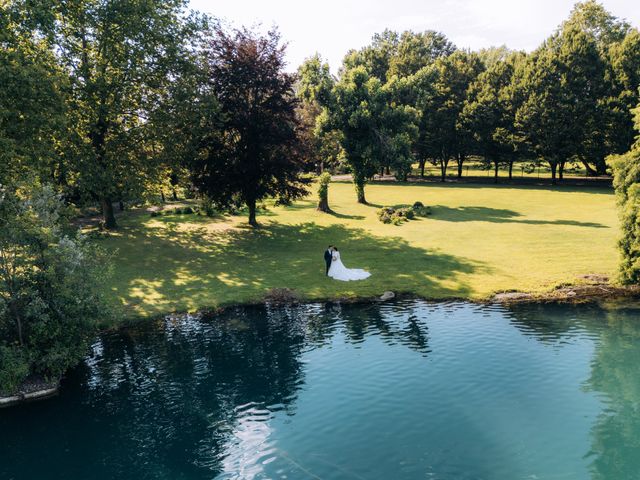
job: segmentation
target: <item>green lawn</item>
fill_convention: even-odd
[[[123,317],[139,317],[260,300],[271,287],[290,287],[307,299],[378,295],[387,290],[412,293],[429,298],[486,298],[495,292],[513,289],[540,292],[590,273],[613,275],[618,260],[615,244],[618,233],[613,193],[604,189],[561,187],[528,187],[424,184],[420,185],[375,184],[367,187],[368,206],[357,204],[351,183],[331,183],[329,194],[334,216],[315,211],[315,195],[288,207],[273,207],[258,217],[264,228],[253,230],[244,226],[245,218],[227,216],[214,219],[192,215],[151,217],[146,213],[132,212],[119,217],[120,231],[98,242],[111,251],[117,250],[115,274],[110,284],[114,300],[124,307]],[[323,251],[330,242],[339,246],[346,267],[364,267],[373,275],[366,281],[342,283],[324,277]],[[433,208],[432,216],[414,220],[397,227],[378,222],[376,212],[381,205],[409,204],[419,200]]]

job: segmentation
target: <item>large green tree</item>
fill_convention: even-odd
[[[358,203],[366,203],[365,190],[366,183],[388,159],[394,159],[396,169],[405,177],[411,162],[411,153],[410,148],[416,134],[415,123],[417,119],[416,111],[412,107],[396,103],[398,86],[396,77],[390,82],[384,85],[376,76],[371,76],[364,66],[358,66],[344,72],[334,88],[332,97],[319,119],[321,128],[327,131],[335,130],[340,133],[340,141],[353,177]]]
[[[613,158],[614,183],[621,221],[621,236],[618,244],[621,252],[620,277],[623,283],[630,284],[640,284],[640,141],[639,139],[628,153]],[[640,105],[634,110],[636,131],[640,132]]]
[[[426,156],[440,167],[442,181],[445,181],[447,169],[451,159],[456,159],[460,170],[469,152],[469,134],[461,127],[460,118],[467,96],[467,92],[470,85],[483,69],[483,65],[479,58],[476,54],[458,51],[449,56],[438,58],[431,66],[427,67],[428,71],[416,74],[423,77],[422,86],[428,81],[428,87],[424,87],[417,95],[416,106],[421,115],[420,132],[421,155],[425,155],[421,160],[422,163]]]
[[[285,202],[298,198],[306,193],[305,185],[309,181],[303,177],[304,159],[300,134],[301,124],[296,112],[298,101],[294,94],[295,76],[285,72],[285,47],[280,44],[279,34],[274,29],[263,36],[245,29],[228,32],[217,26],[207,50],[210,93],[219,106],[204,119],[212,125],[208,134],[199,140],[200,152],[191,163],[193,181],[199,190],[219,205],[225,206],[237,200],[245,204],[249,211],[249,223],[257,227],[256,202],[270,196]]]
[[[467,97],[458,122],[459,128],[471,136],[475,142],[475,149],[494,165],[494,182],[498,182],[498,171],[500,164],[505,163],[509,166],[509,174],[511,178],[513,162],[517,151],[515,139],[516,134],[514,130],[515,112],[513,107],[512,98],[508,91],[512,81],[514,65],[519,55],[515,55],[506,60],[501,60],[493,63],[472,82],[467,92]]]
[[[326,166],[332,166],[336,164],[341,153],[339,142],[334,132],[323,132],[321,128],[316,128],[318,118],[322,111],[323,105],[328,103],[335,80],[331,74],[328,63],[322,61],[321,57],[317,54],[305,60],[298,70],[298,80],[296,86],[296,94],[300,101],[298,108],[298,115],[301,121],[302,129],[301,134],[308,163],[312,164],[318,173],[323,172]]]
[[[152,168],[147,141],[153,126],[148,120],[155,109],[160,108],[163,90],[176,76],[175,66],[179,63],[190,43],[192,33],[201,27],[200,22],[186,14],[184,0],[133,0],[123,1],[101,0],[74,0],[66,2],[25,2],[24,10],[37,13],[46,5],[48,15],[44,16],[38,27],[43,37],[47,39],[69,78],[68,99],[68,118],[74,129],[76,152],[74,169],[77,173],[77,184],[81,191],[100,202],[105,228],[112,228],[116,226],[112,203],[126,192],[139,190],[139,182],[148,169]]]
[[[64,174],[62,146],[66,138],[66,123],[64,99],[65,77],[46,41],[25,27],[22,11],[15,6],[7,4],[0,7],[0,185],[6,185],[26,176],[34,175],[51,182],[58,182]]]
[[[415,32],[408,30],[401,34],[394,53],[389,62],[388,78],[394,75],[401,77],[406,77],[414,74],[423,68],[433,63],[436,59],[448,56],[454,53],[456,49],[455,45],[443,34],[437,31],[429,30],[422,32]]]
[[[19,186],[0,188],[0,392],[11,393],[32,373],[56,380],[68,369],[84,357],[97,321],[108,319],[110,308],[103,296],[103,283],[109,270],[106,257],[66,223],[64,203],[52,187],[21,182]]]

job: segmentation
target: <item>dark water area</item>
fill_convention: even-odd
[[[58,398],[0,411],[0,479],[493,479],[640,479],[640,305],[611,306],[523,305],[508,307],[412,300],[394,303],[358,305],[314,304],[290,307],[242,307],[211,318],[169,318],[137,328],[104,334],[95,342],[86,362],[68,375]]]

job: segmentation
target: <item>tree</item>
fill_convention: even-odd
[[[395,49],[394,55],[390,58],[387,79],[395,75],[402,77],[413,75],[423,68],[433,63],[436,59],[449,56],[456,51],[455,45],[443,34],[437,31],[429,30],[422,32],[414,32],[409,30],[402,33]]]
[[[324,109],[319,119],[320,127],[327,131],[336,130],[340,132],[340,141],[353,176],[358,202],[366,204],[365,185],[387,158],[393,158],[399,171],[406,172],[411,163],[410,148],[416,134],[414,123],[417,119],[417,113],[412,107],[396,103],[398,85],[395,79],[385,85],[377,78],[369,75],[364,65],[345,71],[334,87],[331,101]]]
[[[198,19],[184,15],[185,2],[181,0],[135,0],[124,2],[101,0],[75,0],[68,2],[54,2],[49,5],[48,15],[39,27],[43,36],[49,40],[70,81],[68,92],[68,111],[77,141],[76,171],[80,190],[100,201],[105,228],[114,228],[116,224],[112,204],[124,191],[136,191],[141,173],[152,167],[146,146],[152,125],[148,121],[152,111],[160,107],[163,88],[170,83],[175,73],[174,68],[183,56],[192,34],[203,26]],[[41,7],[40,2],[29,2],[26,9]]]
[[[360,50],[350,50],[346,55],[343,61],[341,76],[344,76],[345,72],[360,66],[365,68],[368,74],[378,79],[383,83],[387,81],[390,65],[394,56],[396,55],[399,41],[398,33],[387,28],[384,32],[375,34],[370,45],[366,46]]]
[[[424,147],[424,154],[440,166],[441,174],[441,181],[445,181],[448,164],[452,158],[456,158],[460,173],[468,152],[468,134],[462,130],[459,120],[467,94],[468,87],[472,83],[482,70],[483,66],[476,54],[458,51],[447,57],[438,58],[429,68],[431,73],[424,73],[425,78],[430,76],[431,87],[418,95],[417,108],[421,113],[423,120],[420,134]]]
[[[3,5],[0,8],[0,83],[2,90],[0,97],[0,185],[5,185],[30,175],[37,176],[44,181],[60,183],[64,177],[63,155],[59,147],[65,143],[66,125],[63,89],[67,86],[65,78],[45,40],[22,30],[24,26],[18,9]]]
[[[640,40],[627,23],[618,19],[605,10],[603,6],[594,0],[590,0],[575,5],[569,17],[561,26],[556,36],[556,42],[560,44],[570,81],[568,87],[572,88],[580,106],[579,124],[582,129],[581,145],[577,157],[592,176],[606,174],[605,156],[612,153],[622,153],[628,150],[633,142],[634,133],[630,111],[638,101],[637,82],[632,86],[628,81],[636,77],[640,60]]]
[[[604,173],[606,166],[604,162],[604,156],[612,153],[619,154],[628,151],[633,143],[636,132],[633,127],[632,109],[640,100],[638,85],[640,85],[640,32],[635,28],[629,30],[622,41],[609,45],[606,51],[605,62],[605,95],[600,100],[600,106],[602,113],[598,127],[602,130],[601,141],[604,145],[598,149],[599,156],[596,165],[597,173]]]
[[[623,155],[613,156],[614,186],[620,213],[622,234],[618,243],[622,258],[620,266],[620,277],[622,282],[626,284],[640,284],[640,140],[638,140],[630,151]],[[636,130],[640,132],[640,103],[634,111]]]
[[[526,98],[516,113],[516,126],[522,132],[534,153],[540,158],[548,162],[552,173],[552,183],[556,184],[558,165],[576,152],[579,139],[575,136],[574,100],[564,86],[564,68],[553,48],[546,44],[530,56],[515,72],[514,80]]]
[[[4,186],[0,192],[0,391],[13,392],[30,373],[57,379],[63,372],[81,360],[85,354],[97,321],[109,317],[110,309],[102,294],[102,282],[110,271],[105,256],[85,241],[81,235],[68,227],[65,222],[63,202],[51,186],[26,185]]]
[[[329,185],[331,181],[331,175],[327,172],[323,172],[318,179],[318,195],[319,199],[317,209],[322,212],[329,213],[331,212],[328,201],[328,195]]]
[[[308,161],[313,164],[318,173],[324,172],[325,164],[335,164],[340,153],[339,141],[330,133],[326,133],[316,127],[318,117],[322,111],[322,105],[328,103],[335,80],[331,74],[327,63],[323,63],[321,57],[317,54],[305,60],[298,70],[298,82],[296,86],[296,94],[301,101],[298,108],[298,115],[302,124],[301,135]]]
[[[299,119],[295,113],[299,103],[294,94],[295,75],[285,73],[285,47],[281,46],[279,34],[274,29],[262,37],[246,29],[227,32],[216,26],[207,52],[211,94],[219,106],[205,120],[213,126],[208,135],[200,139],[200,152],[191,163],[193,182],[200,191],[220,206],[228,206],[236,197],[248,207],[250,224],[257,227],[256,202],[269,196],[275,196],[286,202],[306,194],[305,184],[309,182],[301,175],[304,167]]]
[[[512,107],[511,98],[507,91],[511,84],[516,56],[505,60],[496,62],[478,76],[468,89],[467,96],[459,121],[459,128],[467,132],[464,136],[472,136],[476,144],[477,149],[486,159],[494,164],[494,182],[498,183],[498,171],[500,163],[507,163],[509,167],[509,178],[512,174],[512,167],[516,152],[514,139],[515,133],[513,128],[515,111]]]

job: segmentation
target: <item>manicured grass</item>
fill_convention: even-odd
[[[151,218],[148,213],[134,212],[119,217],[120,231],[98,242],[116,253],[115,275],[110,283],[114,301],[124,307],[123,317],[141,317],[260,300],[270,288],[289,287],[308,299],[380,295],[384,291],[409,292],[429,298],[485,298],[495,292],[513,289],[539,292],[589,273],[614,275],[618,259],[615,244],[618,233],[613,193],[606,189],[563,187],[528,187],[420,184],[416,185],[374,184],[367,187],[368,205],[357,205],[351,183],[331,183],[328,196],[335,215],[315,211],[315,195],[287,207],[273,207],[258,217],[264,228],[253,230],[245,226],[246,218],[226,216],[214,219],[192,215],[173,215]],[[346,267],[364,267],[373,273],[367,281],[342,283],[324,277],[323,251],[330,242],[339,246]],[[418,200],[432,207],[432,216],[414,220],[399,226],[381,224],[375,214],[382,205],[411,204]]]

